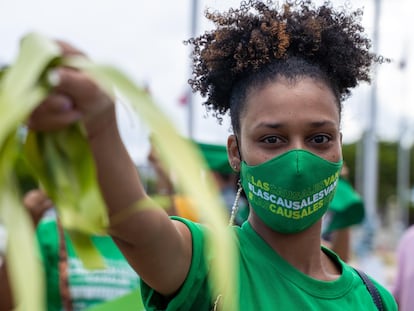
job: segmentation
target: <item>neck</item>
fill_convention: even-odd
[[[333,262],[321,249],[321,220],[309,228],[301,232],[293,234],[282,234],[271,229],[267,226],[251,210],[249,221],[252,227],[270,246],[277,253],[294,267],[305,274],[316,279],[325,280],[331,280],[335,279],[340,275],[340,271]]]

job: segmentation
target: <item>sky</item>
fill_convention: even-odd
[[[187,83],[190,73],[190,47],[182,43],[191,36],[191,0],[168,1],[164,0],[73,0],[69,1],[53,0],[16,0],[10,1],[0,0],[0,10],[2,14],[0,21],[0,35],[2,42],[0,50],[0,64],[11,63],[17,54],[19,39],[29,32],[37,32],[50,37],[65,40],[85,51],[95,62],[115,66],[131,77],[137,85],[148,86],[156,102],[164,113],[169,116],[181,134],[188,136],[188,113],[187,106],[180,104],[180,98],[189,91]],[[374,78],[378,85],[377,102],[377,137],[381,140],[399,140],[403,121],[407,120],[406,132],[407,141],[411,142],[414,131],[414,89],[410,84],[413,79],[414,68],[411,57],[413,49],[412,43],[414,34],[407,26],[409,20],[414,14],[414,10],[409,0],[381,0],[381,11],[378,43],[375,47],[378,53],[391,59],[391,63],[382,65],[377,69]],[[354,90],[351,97],[344,104],[342,131],[344,143],[351,143],[359,139],[368,125],[372,90],[369,85],[363,84]],[[199,141],[217,144],[225,144],[230,128],[227,118],[220,127],[214,116],[207,116],[199,95],[193,95],[193,138]],[[149,149],[148,140],[148,132],[144,123],[120,106],[121,134],[135,162],[140,163],[144,162]],[[204,19],[203,13],[206,8],[221,10],[238,6],[240,2],[233,0],[198,0],[198,9],[196,34],[201,34],[213,26]],[[375,0],[362,0],[346,1],[334,0],[335,5],[346,5],[352,8],[363,8],[365,13],[362,22],[369,36],[373,34],[374,6]],[[403,59],[406,65],[402,70],[400,64]]]

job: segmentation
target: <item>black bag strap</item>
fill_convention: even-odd
[[[384,309],[381,297],[378,290],[373,283],[366,274],[362,271],[356,268],[353,269],[356,271],[363,281],[368,290],[368,291],[372,298],[379,311],[384,311]]]

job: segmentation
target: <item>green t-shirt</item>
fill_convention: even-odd
[[[364,205],[362,198],[354,189],[350,183],[344,178],[340,177],[338,181],[336,192],[327,212],[323,217],[322,234],[327,235],[331,232],[358,224],[362,222],[365,214]]]
[[[297,270],[282,258],[252,229],[248,221],[240,227],[233,227],[238,242],[239,258],[239,305],[241,311],[266,310],[362,310],[377,310],[372,298],[363,282],[354,269],[339,259],[335,254],[324,248],[323,249],[342,270],[341,276],[333,281],[322,281],[311,278]],[[178,219],[187,224],[191,231],[193,239],[193,257],[189,273],[182,287],[175,297],[169,302],[141,281],[141,289],[145,306],[147,311],[162,310],[187,310],[208,311],[212,309],[212,305],[207,282],[209,259],[205,259],[204,242],[207,231],[203,225],[193,223],[183,219]],[[391,294],[382,286],[374,281],[381,295],[385,310],[398,310],[395,301]]]
[[[88,270],[83,267],[82,263],[76,255],[72,244],[68,236],[65,233],[65,239],[68,257],[68,272],[69,288],[72,300],[73,310],[83,310],[87,308],[124,295],[139,287],[139,278],[127,262],[113,241],[110,236],[96,236],[92,237],[92,241],[103,257],[106,264],[105,269]],[[47,299],[48,311],[57,311],[62,309],[61,304],[61,299],[59,287],[59,270],[58,266],[59,244],[59,238],[56,220],[55,218],[46,218],[40,222],[37,228],[37,235],[43,262],[45,269]]]

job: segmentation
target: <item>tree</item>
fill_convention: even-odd
[[[386,212],[387,204],[390,198],[397,196],[397,177],[398,155],[398,142],[388,141],[380,141],[378,145],[379,150],[378,155],[378,170],[379,168],[378,177],[379,177],[378,184],[378,212],[383,215]],[[356,159],[357,149],[359,142],[354,142],[356,143],[343,145],[343,157],[347,164],[350,170],[350,181],[355,187],[356,175]],[[414,147],[411,147],[410,154],[410,186],[412,181],[414,178]],[[414,211],[414,209],[410,207],[410,211]],[[414,212],[409,213],[414,216]],[[411,207],[414,207],[412,204],[411,202]]]

